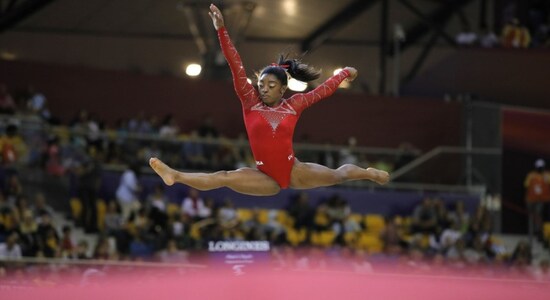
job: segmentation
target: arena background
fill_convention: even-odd
[[[32,287],[21,279],[36,264],[43,266],[75,266],[75,282],[93,267],[102,270],[121,261],[146,262],[158,263],[166,249],[166,241],[152,240],[146,255],[117,252],[117,236],[104,231],[105,213],[110,202],[116,202],[116,190],[124,170],[137,163],[141,169],[139,197],[144,207],[160,180],[147,165],[148,154],[157,154],[184,170],[206,172],[233,168],[244,160],[223,164],[222,157],[199,166],[186,163],[186,142],[242,154],[248,151],[240,107],[208,13],[210,2],[222,9],[230,35],[241,56],[250,79],[254,82],[254,72],[275,61],[278,54],[289,49],[305,55],[303,60],[323,70],[321,79],[307,87],[312,89],[339,68],[353,65],[360,75],[350,86],[339,89],[334,95],[303,113],[294,137],[298,158],[325,163],[351,153],[360,163],[389,169],[393,179],[386,187],[363,182],[305,192],[315,210],[336,197],[347,202],[349,217],[362,227],[356,233],[339,236],[330,225],[321,232],[307,228],[307,234],[292,225],[288,211],[299,196],[298,191],[287,190],[274,197],[246,197],[224,189],[199,193],[204,200],[210,199],[218,212],[230,198],[238,224],[245,224],[258,209],[264,225],[276,219],[284,229],[286,242],[272,241],[272,252],[257,262],[264,272],[274,268],[273,257],[296,251],[295,257],[309,257],[308,271],[317,270],[314,263],[350,251],[382,273],[392,257],[381,235],[388,230],[387,219],[391,219],[408,228],[405,235],[409,245],[400,250],[407,269],[388,267],[395,274],[440,274],[435,266],[426,271],[443,252],[434,251],[429,235],[414,233],[414,212],[425,199],[437,199],[450,213],[461,200],[472,220],[482,212],[493,256],[473,267],[498,265],[499,279],[513,277],[515,285],[532,284],[550,278],[547,268],[550,227],[550,208],[544,207],[540,234],[529,236],[524,180],[538,158],[550,163],[549,1],[479,0],[340,0],[162,1],[146,0],[14,0],[0,2],[0,80],[17,104],[16,110],[1,110],[2,146],[7,144],[7,128],[15,124],[28,150],[14,162],[2,160],[1,181],[7,205],[17,206],[22,195],[33,209],[36,193],[43,193],[52,212],[59,245],[46,260],[37,262],[32,254],[22,266],[13,267],[8,260],[1,271],[3,287]],[[86,230],[82,215],[90,212],[82,195],[78,159],[68,154],[79,140],[90,143],[94,133],[100,155],[92,158],[102,166],[98,185],[93,188],[95,229]],[[172,263],[209,266],[222,261],[203,258],[210,223],[222,222],[215,214],[204,219],[190,221],[178,250],[186,258]],[[171,114],[179,131],[177,135],[165,137],[154,130],[139,132],[121,128],[121,122],[154,118],[158,121]],[[509,44],[503,30],[516,19],[527,28],[531,36],[527,45]],[[179,214],[179,207],[190,191],[185,185],[162,189],[168,206]],[[2,212],[1,242],[5,242],[24,217]],[[106,258],[103,268],[74,259],[79,241],[87,241],[86,258]],[[29,109],[29,99],[38,92],[46,97],[49,114]],[[446,261],[446,276],[494,277],[457,271],[455,261]],[[99,130],[76,126],[81,110],[89,113]],[[60,172],[49,170],[53,146],[59,146]],[[71,227],[72,250],[62,249],[64,225]],[[199,76],[189,77],[185,71],[190,62],[203,66]],[[206,127],[215,129],[217,135],[194,138],[191,133]],[[225,239],[243,239],[240,230],[225,228]],[[22,190],[14,196],[10,178],[16,173]],[[98,257],[96,251],[103,242],[110,245],[108,257]],[[216,282],[221,279],[206,271],[197,277]],[[417,297],[409,290],[404,294],[386,294],[392,298]],[[545,290],[535,285],[530,291],[535,298]],[[518,259],[527,244],[528,262]],[[356,289],[361,281],[355,277],[347,282]],[[480,289],[473,289],[472,298],[480,298]],[[461,279],[446,283],[462,287]],[[417,290],[429,293],[422,283]],[[332,295],[343,292],[335,287]],[[348,144],[352,136],[357,144]]]

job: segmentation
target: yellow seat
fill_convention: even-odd
[[[357,244],[359,234],[355,232],[346,232],[344,235],[344,240],[347,246],[348,245],[349,245],[353,247]]]
[[[317,212],[314,217],[314,224],[320,226],[328,226],[329,224],[329,220],[328,216],[324,213],[320,212]]]
[[[383,243],[378,236],[370,233],[361,233],[359,239],[357,243],[357,247],[364,250],[368,251],[370,253],[378,253],[382,251],[383,247]]]
[[[367,232],[376,233],[380,233],[385,227],[385,221],[383,216],[382,215],[374,214],[367,214],[364,219],[364,223],[366,227]]]
[[[76,197],[74,197],[70,199],[70,201],[71,215],[74,221],[79,220],[82,218],[83,207],[82,203],[80,199]]]
[[[321,246],[326,247],[332,245],[333,242],[336,236],[334,232],[330,230],[326,230],[328,231],[314,232],[312,233],[310,237],[310,241],[312,245],[317,246]]]
[[[287,240],[291,245],[296,246],[305,241],[307,234],[307,230],[304,228],[299,231],[295,229],[290,227],[291,228],[287,228]]]
[[[107,206],[106,202],[102,199],[98,199],[97,204],[96,202],[97,216],[97,225],[98,229],[103,230],[104,226],[105,218],[107,210]]]
[[[316,231],[315,231],[310,234],[310,243],[315,246],[320,246],[320,233]]]
[[[259,209],[258,211],[259,215],[259,219],[258,221],[262,224],[266,224],[269,220],[269,210],[267,209]]]
[[[351,219],[359,224],[361,224],[363,217],[361,214],[354,213],[349,215],[350,219]]]
[[[332,245],[334,240],[336,237],[336,235],[334,231],[330,230],[331,231],[322,231],[320,236],[320,240],[321,246],[323,246],[327,247]]]
[[[422,234],[421,238],[420,239],[420,247],[423,249],[428,249],[430,246],[430,235],[428,234]]]
[[[543,226],[543,233],[544,237],[546,240],[550,240],[550,222],[545,222]]]
[[[190,232],[189,234],[191,238],[195,240],[199,240],[201,237],[200,227],[196,224],[192,224],[190,228]]]
[[[181,211],[181,207],[175,203],[169,203],[167,206],[167,210],[166,208],[167,214],[168,216],[172,216],[180,214]]]
[[[288,215],[287,211],[283,210],[278,210],[277,213],[277,220],[281,225],[290,227],[294,225],[294,221],[292,217]]]
[[[237,216],[240,221],[243,222],[250,220],[252,218],[253,214],[252,210],[244,208],[238,208],[237,211]]]

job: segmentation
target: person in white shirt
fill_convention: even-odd
[[[122,175],[116,193],[117,200],[121,208],[124,221],[126,221],[132,212],[136,211],[140,208],[139,195],[141,188],[138,178],[139,178],[139,165],[135,163],[127,168]]]
[[[22,253],[21,248],[19,244],[17,244],[18,237],[18,233],[12,233],[12,234],[8,236],[5,243],[0,243],[0,258],[3,259],[18,259],[22,258]]]
[[[201,219],[209,217],[211,214],[211,210],[205,205],[204,200],[200,198],[198,190],[190,188],[188,196],[182,201],[181,209],[183,213],[187,214],[190,217],[194,219]]]

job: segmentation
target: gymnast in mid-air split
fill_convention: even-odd
[[[168,186],[178,182],[200,190],[208,190],[226,187],[243,194],[259,196],[267,196],[276,194],[283,188],[306,189],[336,185],[347,181],[360,180],[370,180],[382,185],[389,181],[389,173],[373,168],[364,168],[351,164],[345,164],[336,169],[313,163],[301,162],[294,156],[292,140],[296,124],[302,112],[307,108],[334,93],[343,80],[353,81],[357,75],[357,69],[350,67],[346,67],[310,92],[294,94],[287,99],[283,98],[289,78],[307,82],[319,78],[320,72],[296,59],[288,59],[284,56],[280,56],[279,61],[264,68],[259,74],[257,91],[247,80],[247,76],[240,57],[232,42],[224,25],[224,19],[220,11],[215,5],[211,5],[209,14],[217,31],[222,51],[230,67],[233,79],[234,87],[242,106],[244,120],[251,148],[257,168],[242,168],[230,171],[220,171],[212,173],[191,173],[174,170],[155,157],[150,159],[150,165]]]

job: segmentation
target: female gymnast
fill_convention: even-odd
[[[389,176],[387,172],[371,168],[366,169],[350,164],[346,164],[336,169],[332,169],[315,163],[300,162],[294,155],[292,142],[295,126],[303,110],[334,93],[344,79],[351,81],[357,77],[357,70],[351,67],[347,67],[310,92],[295,94],[287,99],[283,99],[289,76],[305,82],[317,79],[321,73],[295,59],[287,60],[281,56],[278,63],[266,67],[260,72],[257,90],[249,83],[240,57],[229,37],[224,25],[224,20],[220,10],[212,3],[209,14],[218,35],[222,51],[231,69],[235,89],[242,106],[244,120],[250,144],[257,168],[242,168],[231,171],[221,171],[213,173],[188,173],[174,170],[157,158],[151,158],[149,164],[163,180],[166,185],[177,183],[185,184],[199,190],[208,190],[226,187],[243,194],[262,196],[274,195],[284,188],[305,189],[335,185],[347,181],[367,179],[380,184],[388,183]]]

